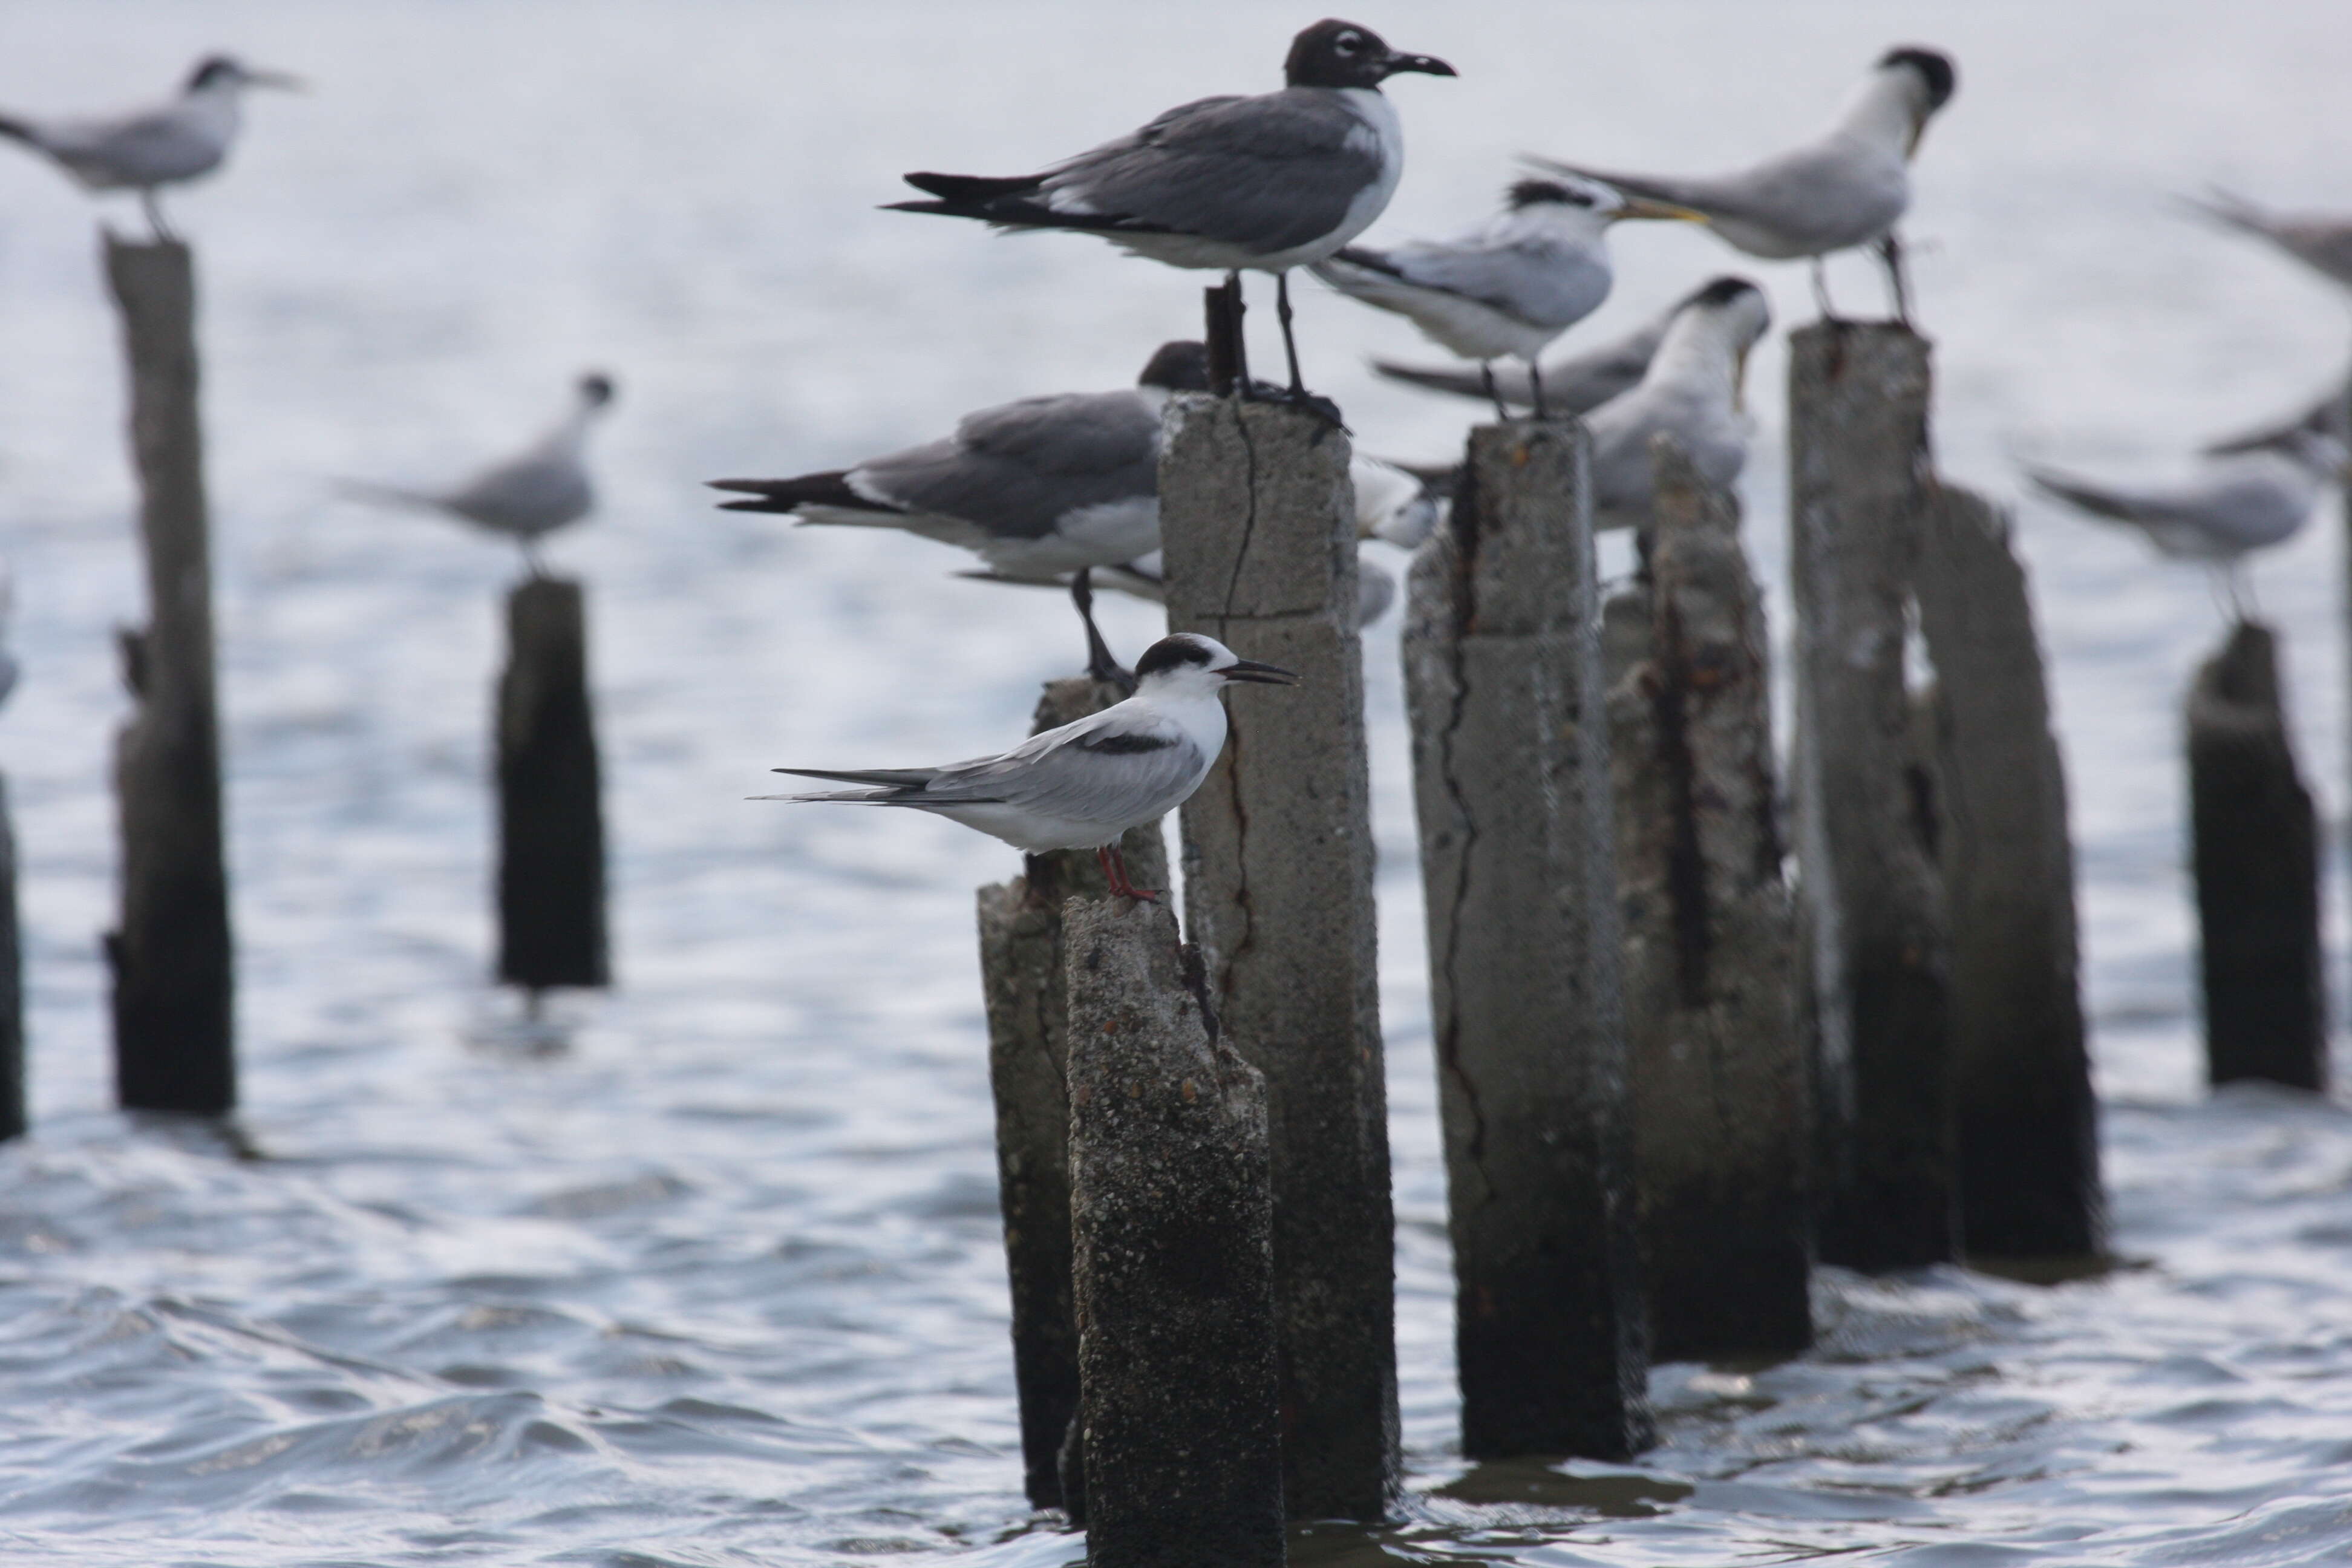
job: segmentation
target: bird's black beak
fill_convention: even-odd
[[[1271,684],[1295,685],[1299,679],[1295,673],[1271,665],[1242,658],[1216,672],[1226,679]]]
[[[1434,57],[1391,53],[1384,63],[1384,75],[1415,72],[1443,77],[1455,77],[1459,74],[1450,64]]]

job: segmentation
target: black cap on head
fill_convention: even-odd
[[[1145,651],[1134,666],[1134,674],[1139,679],[1190,665],[1205,668],[1213,663],[1215,656],[1195,635],[1176,634],[1162,638]]]
[[[190,91],[204,87],[224,78],[240,78],[246,74],[240,63],[231,57],[224,55],[214,55],[204,58],[193,69],[185,85]]]
[[[1689,296],[1686,303],[1714,307],[1728,305],[1743,295],[1760,293],[1760,289],[1753,282],[1738,277],[1727,275],[1714,279]]]
[[[581,396],[593,406],[601,406],[612,401],[616,390],[614,381],[607,375],[600,372],[592,372],[582,374],[577,384]]]
[[[1450,65],[1431,57],[1401,54],[1391,49],[1376,33],[1360,25],[1338,19],[1323,19],[1295,36],[1285,67],[1286,84],[1290,87],[1343,88],[1375,88],[1390,76],[1406,71],[1451,77],[1457,74]]]
[[[1206,345],[1197,341],[1173,341],[1162,344],[1152,356],[1139,377],[1138,385],[1176,392],[1206,392],[1210,390]]]
[[[1526,178],[1515,182],[1507,192],[1509,207],[1516,211],[1532,205],[1545,204],[1566,205],[1587,208],[1595,205],[1590,194],[1554,181],[1536,178]]]
[[[1953,97],[1957,83],[1956,68],[1948,56],[1939,51],[1923,47],[1907,46],[1891,48],[1877,61],[1878,68],[1904,66],[1915,69],[1924,81],[1928,93],[1927,110],[1930,114],[1937,111]]]

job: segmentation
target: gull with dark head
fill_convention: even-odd
[[[110,116],[38,120],[0,112],[0,137],[16,140],[49,157],[88,191],[137,190],[156,238],[170,237],[156,195],[162,186],[187,182],[211,173],[223,162],[240,128],[242,92],[252,87],[300,88],[298,79],[278,72],[251,69],[229,56],[215,55],[201,61],[192,71],[179,95],[168,101]]]
[[[1895,227],[1911,204],[1909,164],[1929,121],[1953,97],[1958,78],[1949,56],[1929,47],[1899,47],[1884,53],[1827,131],[1814,141],[1727,174],[1685,177],[1618,173],[1544,159],[1529,160],[1537,168],[1599,179],[1632,195],[1696,210],[1731,247],[1769,260],[1811,258],[1815,295],[1824,318],[1832,316],[1822,258],[1830,253],[1864,246],[1876,247],[1885,265],[1898,318],[1909,320],[1907,293]]]
[[[1653,435],[1668,434],[1688,453],[1699,473],[1714,485],[1728,486],[1743,468],[1752,424],[1743,408],[1742,384],[1747,355],[1769,325],[1769,310],[1759,289],[1744,279],[1724,276],[1697,290],[1681,304],[1639,384],[1583,416],[1591,438],[1594,527],[1602,530],[1641,526],[1650,521],[1654,482]]]
[[[935,199],[890,205],[898,210],[972,218],[1009,230],[1064,229],[1094,234],[1129,252],[1176,268],[1225,272],[1236,296],[1242,270],[1273,273],[1293,395],[1306,396],[1292,333],[1286,271],[1327,259],[1368,228],[1385,209],[1402,173],[1403,147],[1400,123],[1380,84],[1398,73],[1457,74],[1443,60],[1395,51],[1368,27],[1330,18],[1297,34],[1285,64],[1285,88],[1264,96],[1212,96],[1169,110],[1137,131],[1031,175],[995,177],[918,172],[904,178]]]
[[[537,543],[542,536],[583,518],[593,506],[594,494],[583,457],[587,429],[615,396],[613,380],[601,373],[590,373],[579,377],[570,410],[539,439],[517,456],[482,469],[448,490],[426,490],[361,480],[345,481],[341,488],[354,499],[438,511],[484,530],[516,539],[531,575],[544,575]]]
[[[1479,364],[1482,383],[1500,418],[1510,416],[1495,386],[1492,361],[1515,356],[1527,365],[1536,418],[1548,416],[1538,357],[1560,333],[1601,307],[1614,279],[1605,237],[1612,223],[1636,218],[1698,220],[1697,213],[1622,193],[1595,180],[1563,174],[1520,180],[1509,187],[1507,209],[1481,227],[1451,240],[1417,242],[1387,249],[1349,246],[1311,268],[1325,283],[1365,303],[1405,316],[1437,343]]]
[[[993,837],[1032,855],[1064,849],[1095,849],[1115,896],[1152,899],[1157,890],[1134,889],[1117,845],[1122,835],[1178,807],[1199,788],[1225,744],[1228,726],[1220,694],[1233,681],[1292,684],[1297,677],[1276,667],[1241,658],[1212,637],[1174,634],[1154,644],[1137,663],[1135,694],[1108,709],[1036,735],[1006,753],[939,767],[857,770],[776,769],[779,773],[859,786],[836,792],[752,797],[799,802],[848,802],[925,810]]]

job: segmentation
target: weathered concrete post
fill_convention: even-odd
[[[2011,549],[2009,520],[1969,491],[1944,485],[1928,498],[1915,589],[1922,630],[1935,668],[1938,850],[1953,936],[1951,986],[1953,1080],[1964,1241],[1970,1255],[2013,1258],[2092,1256],[2104,1250],[2105,1206],[2099,1177],[2096,1117],[2078,986],[2074,884],[2063,762],[2051,727],[2044,671],[2023,566]]]
[[[1028,858],[1023,878],[979,889],[979,931],[1012,1312],[1012,1331],[1027,1497],[1034,1508],[1068,1508],[1076,1516],[1080,1499],[1064,1497],[1057,1468],[1059,1454],[1078,1405],[1077,1331],[1073,1312],[1063,901],[1107,897],[1107,883],[1092,852],[1066,851]],[[1119,700],[1118,688],[1081,678],[1049,682],[1036,709],[1033,734],[1075,721]],[[1142,888],[1167,887],[1164,834],[1156,823],[1129,832],[1121,843],[1131,875]]]
[[[1681,447],[1657,437],[1647,657],[1612,684],[1609,698],[1629,1064],[1641,1201],[1641,1231],[1656,1359],[1689,1359],[1794,1352],[1810,1345],[1809,1068],[1796,1016],[1794,941],[1780,833],[1764,607],[1739,540],[1737,501],[1699,476]],[[1628,595],[1612,611],[1629,620],[1642,601]]]
[[[1266,1085],[1261,1074],[1220,1037],[1203,1005],[1204,976],[1180,960],[1174,916],[1162,905],[1073,898],[1066,905],[1071,1187],[1085,1449],[1088,1563],[1105,1568],[1278,1568],[1285,1560],[1282,1437],[1276,1364]]]
[[[234,1107],[233,956],[225,864],[206,505],[203,473],[192,258],[179,240],[128,243],[109,235],[104,256],[109,281],[123,321],[131,388],[131,437],[139,481],[151,619],[145,630],[122,634],[126,682],[138,706],[118,738],[115,772],[122,835],[121,905],[118,927],[104,941],[111,970],[117,1097],[126,1108],[222,1115]]]
[[[1816,1237],[1824,1260],[1871,1269],[1948,1260],[1958,1254],[1958,1207],[1950,1087],[1949,943],[1939,871],[1915,829],[1906,775],[1907,592],[1913,579],[1927,484],[1928,344],[1901,325],[1821,322],[1790,334],[1791,565],[1796,608],[1796,829],[1816,1016]]]
[[[1625,1459],[1653,1440],[1637,1239],[1598,606],[1585,438],[1574,424],[1517,422],[1475,429],[1449,522],[1420,549],[1410,574],[1403,648],[1431,956],[1433,1019],[1448,1173],[1465,1454],[1476,1459],[1537,1452]]]
[[[1281,1337],[1286,1500],[1297,1518],[1380,1518],[1400,1475],[1393,1320],[1393,1232],[1377,971],[1354,527],[1345,436],[1311,414],[1278,405],[1192,397],[1171,407],[1159,479],[1171,630],[1205,632],[1238,652],[1298,672],[1302,682],[1265,700],[1232,703],[1232,734],[1215,770],[1181,812],[1188,931],[1210,955],[1212,994],[1227,1031],[1267,1079],[1272,1121],[1276,1296]]]
[[[610,983],[606,928],[604,838],[598,757],[587,680],[583,589],[577,582],[534,576],[515,586],[508,599],[508,659],[498,688],[497,746],[500,831],[499,978],[533,994],[556,986],[604,986]]]
[[[4,776],[0,776],[0,1142],[20,1136],[27,1130],[21,938],[16,891],[16,852]],[[0,674],[0,685],[5,685],[5,674]]]
[[[2187,722],[2192,816],[2192,858],[2197,889],[2210,1081],[2260,1079],[2314,1090],[2326,1087],[2326,1045],[2319,926],[2316,828],[2310,795],[2299,776],[2283,710],[2274,635],[2267,626],[2240,621],[2221,648],[2200,668],[2188,700]]]

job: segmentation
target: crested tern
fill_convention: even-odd
[[[1548,402],[1570,414],[1582,415],[1638,384],[1676,313],[1688,300],[1687,294],[1629,331],[1589,348],[1559,355],[1540,368]],[[1479,400],[1497,396],[1511,405],[1533,406],[1533,377],[1527,367],[1468,370],[1454,366],[1417,366],[1374,359],[1371,367],[1384,377],[1428,389]]]
[[[176,99],[112,116],[47,120],[0,113],[0,137],[16,140],[49,157],[87,190],[136,189],[156,239],[171,237],[156,195],[162,186],[187,182],[211,173],[223,162],[241,125],[241,93],[252,86],[299,89],[299,80],[284,73],[249,68],[230,56],[215,55],[197,63]]]
[[[1369,227],[1386,207],[1403,170],[1401,122],[1380,87],[1391,76],[1410,72],[1452,77],[1457,73],[1442,59],[1395,51],[1368,27],[1327,18],[1297,34],[1285,63],[1285,88],[1272,94],[1205,98],[1171,109],[1129,134],[1029,175],[995,177],[916,172],[903,177],[934,199],[888,204],[895,210],[972,218],[1009,230],[1066,229],[1098,235],[1124,250],[1175,268],[1223,271],[1238,300],[1241,270],[1273,273],[1293,397],[1306,398],[1291,324],[1287,270],[1328,258]]]
[[[1958,79],[1951,58],[1933,48],[1902,46],[1886,51],[1851,96],[1829,130],[1810,142],[1728,174],[1689,177],[1624,174],[1540,158],[1528,160],[1537,168],[1599,179],[1631,194],[1698,211],[1727,243],[1748,254],[1769,259],[1811,258],[1815,298],[1824,318],[1833,317],[1822,258],[1832,252],[1865,246],[1876,247],[1886,269],[1898,319],[1909,321],[1908,293],[1895,227],[1911,204],[1909,164],[1930,121],[1952,98]]]
[[[440,511],[489,531],[516,539],[532,576],[545,575],[537,543],[542,536],[586,516],[595,497],[583,451],[589,426],[615,396],[612,379],[593,372],[578,378],[571,409],[537,441],[515,457],[483,468],[450,489],[435,491],[360,480],[345,481],[340,488],[354,499]]]
[[[2352,216],[2309,213],[2273,213],[2228,191],[2216,188],[2200,197],[2185,198],[2191,208],[2223,225],[2264,239],[2339,286],[2352,290]]]
[[[1133,888],[1117,844],[1122,835],[1178,807],[1199,788],[1225,744],[1228,722],[1219,695],[1231,681],[1292,684],[1297,677],[1274,666],[1240,658],[1221,643],[1199,634],[1174,634],[1157,642],[1137,661],[1135,693],[1116,705],[1034,736],[1003,754],[938,767],[862,770],[775,769],[778,773],[861,786],[847,790],[751,798],[801,802],[848,802],[922,809],[992,836],[1032,855],[1060,849],[1095,849],[1115,896],[1153,899],[1157,890]]]
[[[1723,276],[1698,289],[1680,305],[1640,384],[1583,416],[1591,445],[1594,525],[1597,531],[1641,526],[1649,522],[1654,485],[1653,435],[1669,434],[1680,444],[1709,483],[1727,487],[1744,468],[1751,423],[1744,410],[1741,384],[1747,355],[1769,325],[1769,310],[1761,290],[1745,279]]]
[[[1548,416],[1538,356],[1561,332],[1599,308],[1610,292],[1614,276],[1606,243],[1609,226],[1626,219],[1700,219],[1696,212],[1620,193],[1596,180],[1562,175],[1518,180],[1507,191],[1507,208],[1483,226],[1451,240],[1417,242],[1387,249],[1349,246],[1311,268],[1323,282],[1367,304],[1408,317],[1433,341],[1479,364],[1482,384],[1500,418],[1511,416],[1494,383],[1492,361],[1514,356],[1527,365],[1536,418]]]

